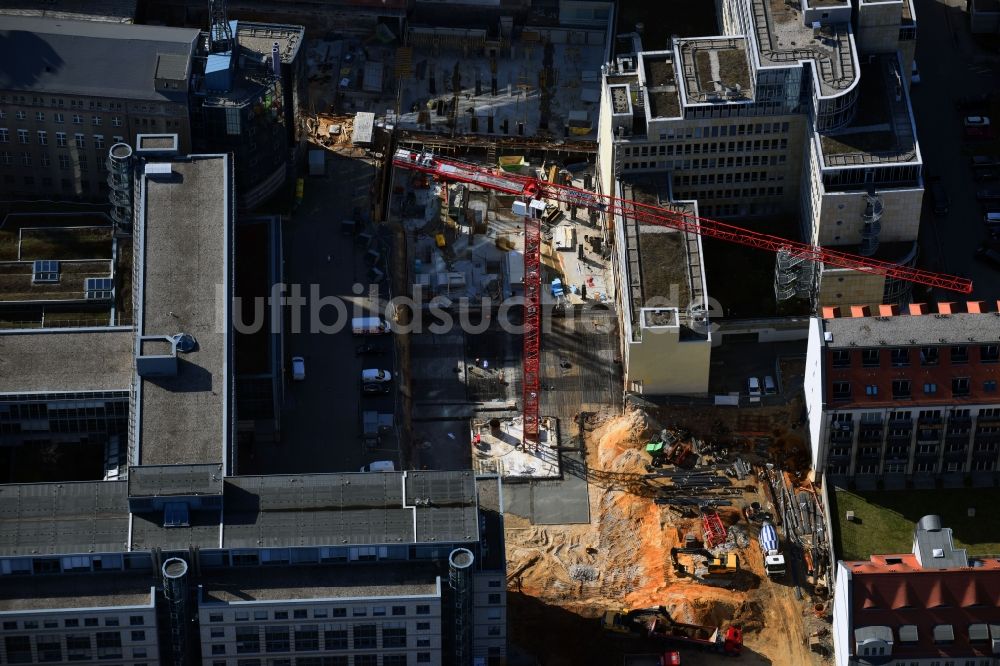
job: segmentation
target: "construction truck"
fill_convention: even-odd
[[[602,621],[602,627],[608,631],[639,636],[721,652],[727,655],[736,656],[741,654],[743,645],[742,629],[733,625],[723,630],[718,627],[681,623],[673,620],[665,606],[635,610],[607,611]]]
[[[681,662],[680,653],[676,651],[666,651],[666,652],[654,654],[636,654],[624,656],[624,666],[680,666]]]
[[[771,578],[783,576],[786,571],[784,555],[780,552],[780,546],[776,530],[773,524],[769,522],[764,522],[761,528],[758,541],[763,556],[765,572]]]
[[[671,548],[670,555],[675,572],[680,575],[689,575],[700,578],[731,575],[736,573],[739,569],[739,559],[736,553],[728,552],[715,555],[704,548]]]

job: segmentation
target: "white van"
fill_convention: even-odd
[[[372,335],[387,334],[392,332],[389,323],[383,319],[378,317],[359,317],[352,319],[352,332],[356,335]]]
[[[362,467],[359,472],[391,472],[395,471],[395,467],[393,461],[387,460],[382,460],[380,461],[375,461]]]
[[[361,379],[362,383],[374,383],[378,384],[391,382],[392,378],[391,372],[379,369],[362,369]]]

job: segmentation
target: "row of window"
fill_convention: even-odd
[[[906,347],[890,348],[890,364],[895,367],[903,367],[911,365],[911,357],[918,359],[921,366],[934,366],[940,364],[942,347],[934,346],[926,346],[916,350]],[[972,347],[979,350],[979,363],[997,363],[1000,359],[1000,344],[984,344]],[[850,367],[856,358],[852,349],[833,349],[831,353],[831,365],[836,368]],[[879,367],[882,359],[882,348],[861,349],[861,367]],[[970,345],[952,345],[950,349],[949,357],[952,364],[967,364],[970,360]],[[911,351],[918,351],[914,355]]]
[[[85,105],[83,100],[75,99],[69,99],[69,109],[84,109],[86,105],[91,110],[121,111],[124,107],[122,102],[104,102],[100,100],[89,100],[89,104]],[[9,101],[6,95],[0,95],[0,105],[9,103],[25,105],[29,103],[27,97],[23,95],[12,95]],[[66,100],[54,97],[49,99],[49,106],[55,108],[65,108]],[[45,99],[41,97],[32,97],[30,103],[34,106],[45,106]],[[139,105],[134,108],[145,111],[157,111],[160,107],[152,105]],[[0,114],[5,114],[4,110],[0,108]]]
[[[85,124],[85,117],[80,114],[71,114],[69,118],[72,124],[80,125]],[[103,123],[103,116],[93,115],[90,119],[90,124],[94,126],[101,126]],[[64,123],[67,117],[62,113],[53,113],[52,120],[56,123]],[[115,127],[121,127],[123,124],[122,116],[111,116],[111,124]],[[15,112],[15,119],[19,121],[23,121],[27,120],[27,112],[20,110]],[[35,120],[39,122],[45,122],[45,113],[40,111],[35,113]],[[0,120],[6,119],[7,115],[4,111],[0,110]]]
[[[348,611],[347,607],[334,607],[330,609],[324,608],[312,608],[312,617],[318,619],[330,617],[348,617]],[[387,608],[392,616],[407,616],[407,609],[406,605],[395,605],[390,607],[382,606],[375,606],[371,608],[371,617],[387,616]],[[302,608],[292,609],[291,615],[288,610],[273,610],[273,620],[302,619],[308,618],[308,609]],[[351,610],[351,617],[367,617],[369,613],[369,606],[353,606]],[[270,620],[270,612],[265,609],[255,609],[252,614],[254,620]],[[235,621],[248,621],[252,618],[249,610],[239,610],[235,612]],[[225,621],[224,613],[212,611],[209,615],[209,623],[220,623]],[[415,608],[415,615],[429,615],[431,608],[429,604],[417,604]],[[496,603],[500,602],[499,595],[495,595],[497,598]]]
[[[68,154],[59,154],[57,157],[60,169],[65,170],[71,169],[74,164],[82,171],[87,171],[89,168],[89,161],[87,156],[82,154],[77,156],[75,163]],[[11,153],[4,151],[0,151],[0,166],[12,166],[14,162]],[[20,161],[21,165],[31,167],[34,163],[33,154],[29,152],[24,152],[21,156]],[[52,165],[51,157],[46,153],[41,153],[39,161],[39,165],[43,167],[48,167]],[[102,159],[98,159],[97,164],[100,171],[106,171],[105,163]]]
[[[671,144],[628,146],[623,147],[623,157],[633,157],[672,156],[707,154],[755,152],[774,150],[786,150],[788,146],[788,139],[766,139],[750,141],[736,141],[701,143]],[[759,156],[744,156],[749,164],[753,157],[757,157],[757,164],[763,163]],[[723,167],[722,160],[732,158],[719,158],[718,166]]]
[[[701,191],[683,191],[675,192],[675,199],[679,200],[704,199],[723,199],[742,198],[762,196],[784,196],[784,186],[769,186],[767,187],[758,187],[725,189]]]
[[[54,135],[56,147],[68,147],[68,135],[64,132],[55,132]],[[39,145],[45,146],[49,145],[49,133],[45,130],[37,130],[35,134],[36,140]],[[84,150],[87,146],[87,139],[84,133],[74,133],[74,143],[77,148]],[[17,129],[18,143],[27,145],[31,143],[29,130]],[[93,146],[96,150],[105,148],[105,139],[103,134],[92,134]],[[0,144],[11,142],[8,128],[0,128]],[[123,137],[115,135],[113,143],[123,141]]]
[[[25,620],[21,622],[14,620],[3,621],[2,627],[4,631],[30,630],[59,628],[59,621],[54,619],[47,619],[40,622],[36,620]],[[101,626],[99,618],[95,617],[83,618],[82,626],[78,618],[68,618],[63,620],[63,627],[67,628],[86,627],[96,627]],[[120,621],[118,616],[105,616],[103,626],[108,627],[115,627],[119,626]],[[140,615],[129,616],[129,626],[145,626],[144,617]]]
[[[914,473],[921,474],[933,474],[938,472],[938,463],[934,461],[916,461],[914,465]],[[983,460],[974,459],[968,471],[983,472],[995,471],[995,461],[987,459]],[[907,474],[907,462],[886,462],[881,474]],[[855,467],[854,474],[861,475],[874,475],[879,474],[879,465],[875,463],[860,463]],[[849,464],[836,464],[832,463],[827,468],[828,474],[836,476],[843,476],[851,473]],[[964,463],[954,462],[946,462],[941,467],[941,472],[954,473],[965,471]]]
[[[913,381],[906,379],[891,380],[891,398],[896,399],[904,399],[913,397]],[[832,396],[834,401],[841,401],[850,400],[853,395],[853,386],[851,381],[833,381],[832,386]],[[971,379],[967,377],[957,377],[951,379],[951,397],[966,397],[971,395]],[[928,382],[922,384],[922,390],[924,395],[932,396],[938,394],[938,383]],[[997,380],[989,379],[982,382],[982,390],[986,393],[995,393],[997,389]],[[875,397],[879,395],[879,386],[875,384],[866,384],[864,388],[866,396]]]
[[[751,182],[761,182],[769,180],[778,180],[773,174],[769,179],[767,171],[745,171],[747,172],[709,173],[686,175],[674,175],[674,186],[690,186],[724,184]]]
[[[789,122],[766,122],[764,123],[757,123],[726,125],[722,125],[670,128],[659,134],[659,141],[689,138],[711,138],[731,136],[739,136],[751,134],[784,133],[789,132]]]
[[[831,415],[831,422],[835,424],[835,427],[850,430],[854,415],[849,412],[839,412]],[[929,421],[940,420],[943,414],[941,409],[931,409],[917,411],[917,418],[922,421]],[[1000,408],[994,407],[979,408],[977,415],[980,421],[1000,418]],[[911,421],[913,414],[908,410],[897,410],[889,413],[887,418],[891,422]],[[880,424],[882,420],[882,413],[877,412],[862,412],[860,420],[863,424]],[[949,410],[950,419],[969,419],[972,415],[971,410],[967,408]]]
[[[235,654],[332,651],[387,648],[408,648],[406,622],[387,622],[381,626],[381,633],[377,624],[357,624],[350,628],[339,626],[304,625],[293,628],[286,626],[240,626],[235,629]],[[230,646],[224,643],[213,643],[210,648],[212,655],[226,655]],[[431,647],[431,637],[416,637],[415,647]],[[225,638],[224,631],[213,629],[212,638]],[[429,629],[429,623],[418,623],[418,631],[424,625],[423,630]]]
[[[885,448],[886,460],[905,460],[909,458],[910,445],[890,445]],[[918,456],[937,456],[941,453],[940,442],[918,443],[913,452]],[[879,445],[858,446],[858,458],[878,458],[882,456],[883,447]],[[967,440],[960,443],[950,443],[945,446],[944,451],[950,457],[957,455],[967,455],[969,451]],[[994,442],[977,442],[972,451],[978,454],[987,453],[995,453],[998,448],[998,443]],[[830,458],[850,457],[852,449],[848,446],[834,446],[830,448]]]
[[[39,184],[44,189],[49,189],[54,187],[54,178],[45,176],[37,179],[33,176],[22,176],[23,185],[28,188],[34,188]],[[63,191],[72,191],[75,189],[73,181],[67,178],[60,179],[60,186]],[[6,185],[13,185],[17,182],[15,176],[10,174],[3,175],[3,183]],[[87,193],[91,187],[91,181],[84,179],[79,181],[80,190]],[[106,181],[102,179],[97,181],[98,187],[103,193],[109,189]]]
[[[335,656],[309,657],[303,657],[279,659],[267,659],[266,663],[260,659],[241,659],[237,661],[237,666],[294,666],[337,666],[350,666],[352,656],[342,655]],[[408,657],[404,654],[386,654],[381,656],[381,666],[408,666]],[[353,659],[353,666],[379,666],[379,654],[354,654]],[[416,663],[431,663],[431,652],[417,652],[416,657]],[[223,660],[212,661],[212,666],[227,666],[227,662]]]
[[[40,663],[63,661],[65,652],[65,659],[69,661],[84,661],[114,659],[121,659],[124,654],[121,632],[97,632],[93,634],[69,634],[64,637],[57,635],[41,635],[34,638],[34,648]],[[33,663],[32,637],[24,635],[5,636],[4,643],[8,664]],[[146,658],[150,656],[146,647],[131,647],[130,652],[132,658]],[[131,642],[142,642],[146,640],[145,631],[131,631]]]

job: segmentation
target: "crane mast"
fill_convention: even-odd
[[[474,184],[495,191],[531,199],[545,199],[635,220],[643,224],[662,226],[738,244],[847,269],[874,274],[967,294],[972,292],[972,282],[966,278],[932,272],[799,242],[657,206],[624,200],[574,187],[554,184],[533,177],[494,171],[488,167],[434,155],[400,148],[394,155],[393,164],[401,168],[423,172],[442,180]],[[540,266],[540,220],[529,212],[525,219],[525,301],[523,355],[523,388],[524,440],[526,445],[537,445],[539,428],[540,314],[541,271]]]

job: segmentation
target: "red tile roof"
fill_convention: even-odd
[[[970,643],[969,624],[1000,624],[1000,559],[979,560],[981,566],[943,569],[921,569],[913,554],[872,556],[869,562],[844,562],[852,576],[852,635],[850,639],[853,648],[853,629],[869,626],[889,626],[893,631],[892,655],[895,659],[910,657],[993,657],[989,641]],[[932,631],[936,625],[953,625],[955,640],[947,644],[935,644]],[[915,643],[900,643],[899,626],[916,625],[919,640]]]

